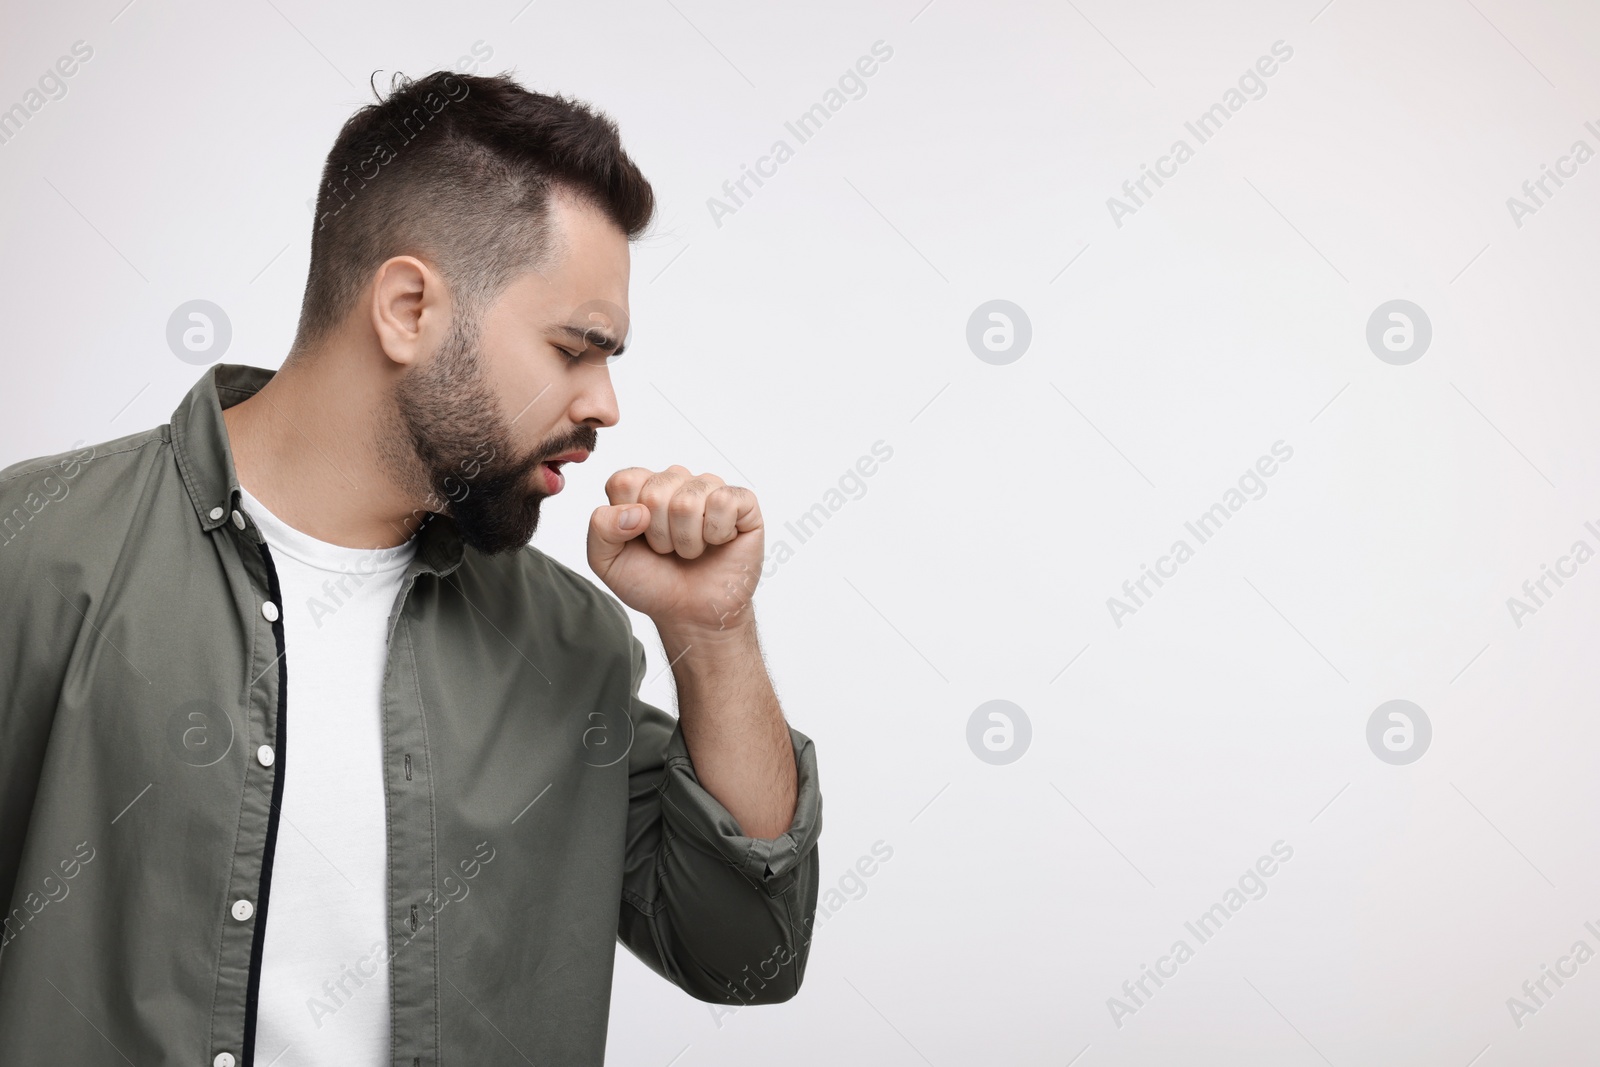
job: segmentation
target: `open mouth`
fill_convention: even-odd
[[[588,451],[579,449],[544,461],[539,465],[548,491],[552,493],[559,492],[565,483],[562,468],[568,463],[581,463],[589,457]]]

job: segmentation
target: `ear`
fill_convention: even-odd
[[[380,265],[374,275],[369,312],[373,332],[385,356],[399,367],[415,366],[436,350],[448,331],[451,315],[450,299],[442,278],[430,265],[417,257],[406,255],[391,258]]]

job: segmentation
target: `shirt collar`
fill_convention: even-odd
[[[258,392],[277,372],[245,365],[215,364],[198,380],[171,416],[171,437],[177,464],[202,529],[209,532],[229,521],[239,506],[239,486],[222,411]],[[444,577],[454,571],[463,561],[464,547],[454,522],[444,515],[432,515],[418,533],[418,549],[412,568]]]

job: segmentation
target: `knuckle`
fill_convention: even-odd
[[[644,468],[635,466],[616,471],[610,476],[605,484],[606,492],[629,489],[640,483],[650,473]]]
[[[668,470],[659,472],[646,472],[648,476],[642,481],[645,487],[652,490],[669,489],[677,485],[687,473],[686,471],[681,474],[675,473],[670,467]]]

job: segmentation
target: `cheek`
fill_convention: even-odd
[[[494,414],[506,422],[514,418],[542,387],[545,382],[534,380],[544,377],[539,371],[531,369],[536,366],[535,354],[524,346],[520,351],[485,338],[477,354],[481,379],[495,400]],[[534,413],[531,409],[519,422],[524,421]]]
[[[506,438],[495,443],[500,452],[512,451],[514,455],[495,456],[496,463],[527,456],[538,447],[553,420],[553,413],[561,412],[560,380],[549,374],[535,353],[517,360],[498,361],[485,356],[485,372],[483,378],[492,402],[492,411],[482,413],[481,420],[497,426]]]

